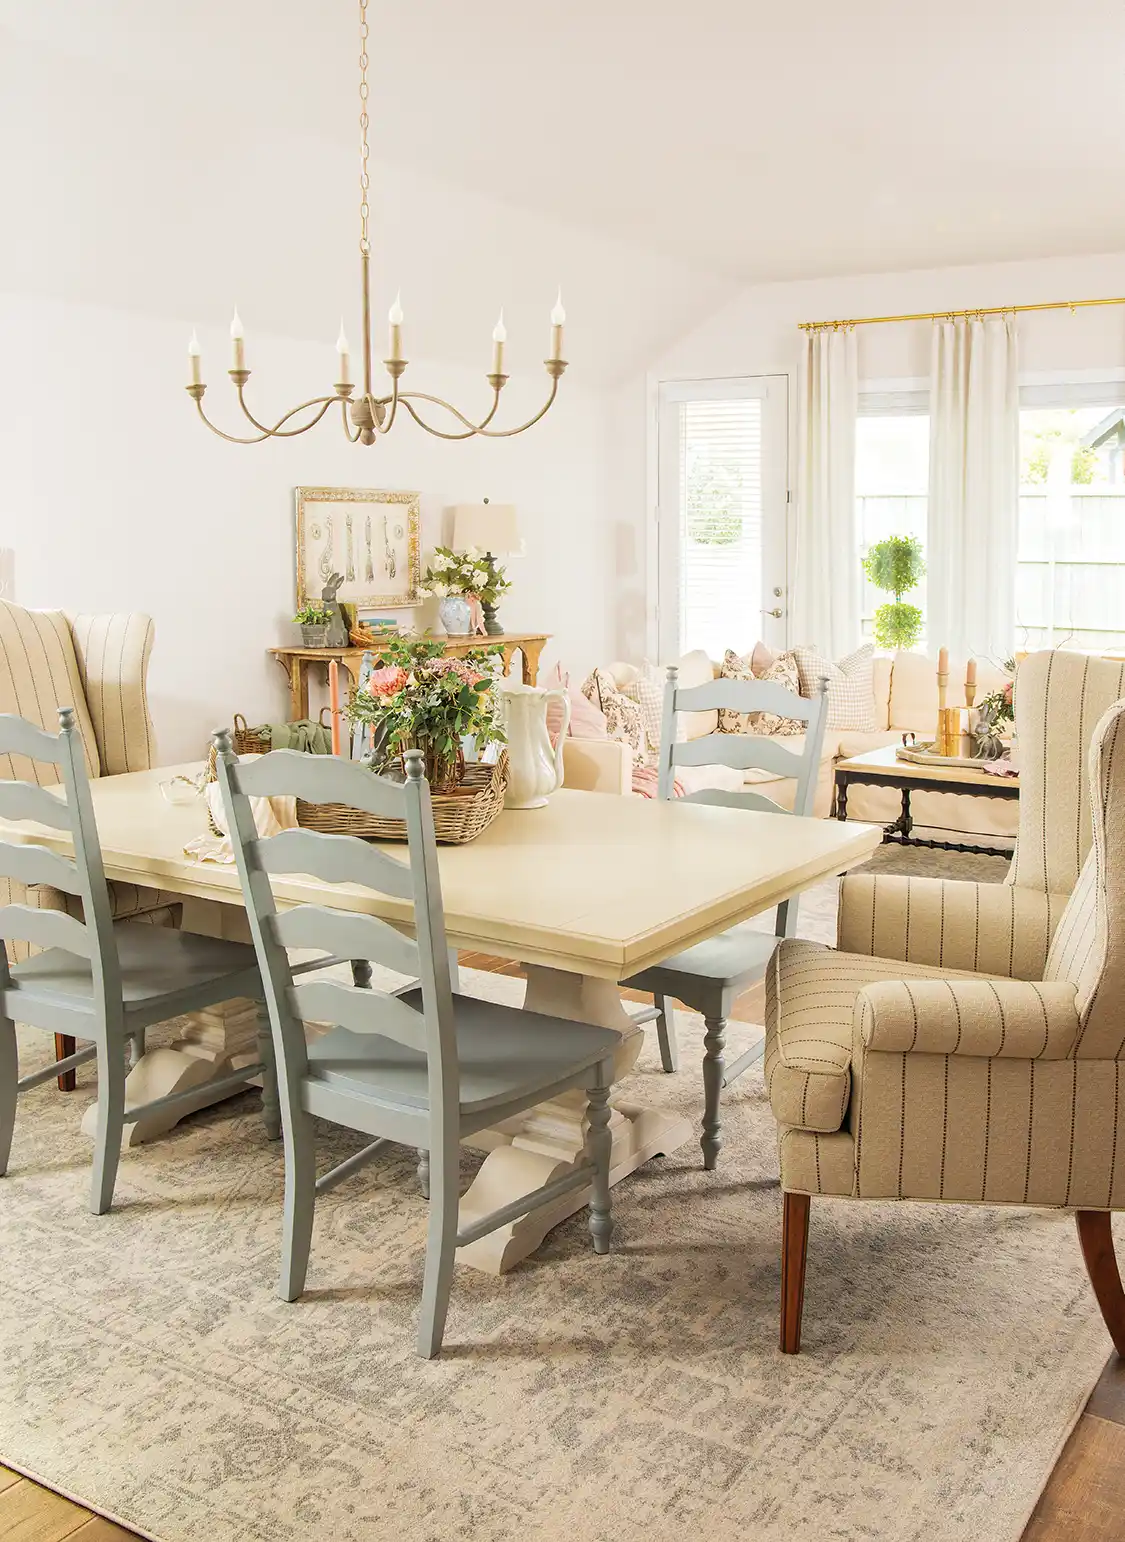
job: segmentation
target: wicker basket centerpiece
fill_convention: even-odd
[[[430,790],[436,840],[443,844],[460,845],[475,839],[494,821],[502,810],[508,779],[508,756],[503,750],[495,764],[465,761],[461,782],[449,791]],[[379,841],[407,841],[406,821],[376,816],[343,804],[316,804],[297,800],[297,822],[303,828],[325,833],[354,835]]]

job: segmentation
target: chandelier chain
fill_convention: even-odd
[[[360,188],[361,192],[360,209],[360,251],[365,257],[370,253],[369,224],[370,207],[369,202],[370,179],[368,166],[369,154],[368,130],[369,126],[368,102],[369,94],[367,71],[369,62],[367,48],[369,29],[367,18],[367,0],[359,0],[360,26],[360,86],[359,90],[360,104],[359,124],[360,128]]]

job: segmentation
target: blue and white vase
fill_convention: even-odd
[[[460,636],[469,634],[471,616],[469,602],[462,596],[449,596],[439,599],[438,612],[440,621],[446,633],[450,635]]]

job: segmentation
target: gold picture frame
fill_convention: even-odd
[[[420,493],[347,488],[299,487],[295,488],[295,532],[297,609],[320,597],[330,572],[344,576],[336,598],[361,610],[407,608],[420,604]]]

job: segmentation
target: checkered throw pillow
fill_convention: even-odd
[[[866,644],[835,664],[812,646],[798,646],[792,650],[798,669],[801,695],[810,699],[815,695],[820,676],[828,676],[828,712],[827,727],[846,731],[875,733],[877,729],[873,688],[874,644]]]

